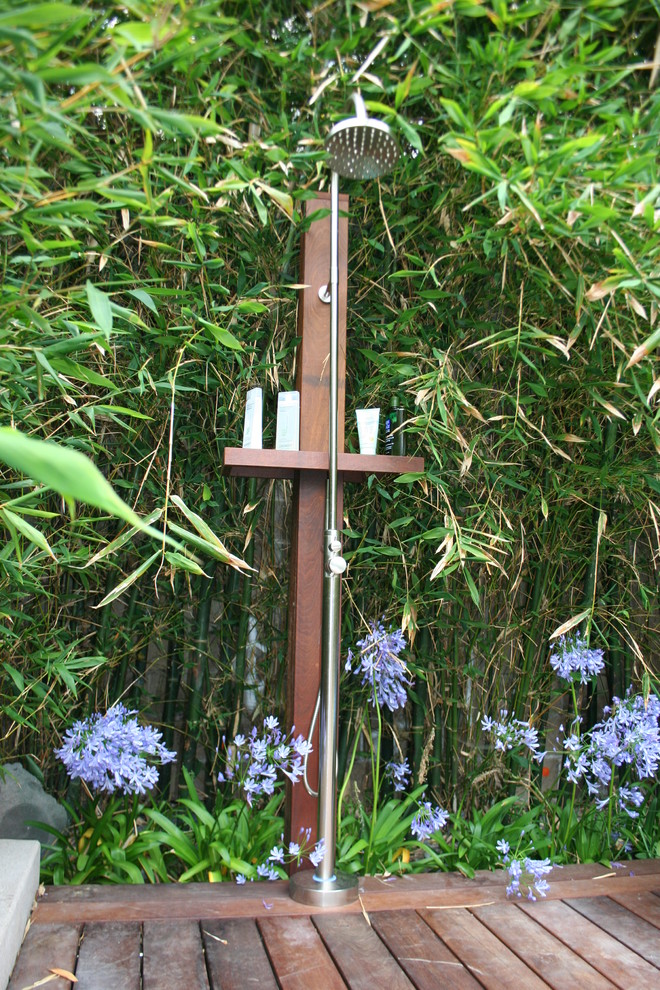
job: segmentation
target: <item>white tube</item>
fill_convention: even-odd
[[[379,422],[380,408],[370,408],[368,409],[356,409],[360,454],[376,454]]]
[[[262,449],[262,388],[254,388],[248,391],[246,399],[243,444],[243,448],[254,449]]]

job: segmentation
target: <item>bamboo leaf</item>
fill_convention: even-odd
[[[645,341],[636,348],[626,366],[626,370],[632,367],[651,354],[654,349],[660,344],[660,325]]]
[[[150,527],[120,498],[95,465],[82,453],[54,442],[29,437],[9,427],[2,427],[0,431],[0,460],[39,483],[59,492],[72,509],[76,501],[83,502],[124,520],[141,531],[160,540],[166,540],[176,549],[181,549],[177,542]]]
[[[209,578],[209,575],[205,573],[198,563],[194,559],[176,551],[166,551],[165,556],[168,561],[174,566],[203,577]]]
[[[108,340],[112,332],[113,324],[113,316],[112,309],[109,297],[88,280],[86,283],[86,293],[93,320]]]
[[[581,623],[591,615],[591,609],[587,608],[560,625],[550,635],[549,640],[551,641],[563,635]]]
[[[251,569],[247,563],[229,552],[222,542],[200,516],[192,510],[188,508],[179,496],[173,495],[171,498],[172,503],[177,506],[191,523],[206,543],[211,545],[220,553],[225,557],[227,562],[231,562],[233,566],[245,569]]]
[[[7,520],[23,535],[34,544],[47,553],[55,560],[57,559],[47,540],[41,532],[20,516],[12,512],[5,507],[0,510]]]
[[[142,576],[161,555],[161,551],[156,551],[138,567],[105,596],[99,604],[93,607],[99,609],[110,603],[118,598]]]
[[[121,534],[103,547],[96,553],[85,563],[85,567],[91,566],[97,563],[106,557],[115,553],[122,547],[133,539],[140,531],[139,527],[133,526]],[[151,525],[161,517],[163,513],[163,509],[157,509],[148,516],[143,521],[145,525]]]

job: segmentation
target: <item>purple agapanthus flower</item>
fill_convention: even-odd
[[[591,649],[582,635],[578,634],[574,637],[560,637],[550,657],[550,663],[559,677],[569,682],[574,681],[584,684],[588,683],[590,679],[598,675],[604,668],[603,650],[599,649]]]
[[[406,687],[412,685],[405,662],[399,656],[405,646],[405,637],[400,629],[386,631],[383,620],[378,623],[370,623],[370,632],[356,644],[360,652],[355,656],[349,649],[345,666],[345,670],[361,676],[361,684],[369,686],[372,690],[371,703],[386,707],[393,712],[405,706],[408,698]]]
[[[276,880],[280,879],[280,875],[276,869],[269,862],[257,865],[257,874],[261,879]]]
[[[553,868],[549,859],[533,860],[526,857],[522,862],[515,858],[507,865],[507,871],[510,881],[506,889],[507,896],[515,896],[520,898],[525,892],[528,900],[536,902],[537,896],[545,897],[550,884],[544,878]]]
[[[156,765],[172,762],[176,757],[175,753],[168,750],[161,741],[161,734],[151,726],[138,724],[137,712],[128,710],[119,702],[104,714],[96,713],[86,719],[78,721],[65,732],[62,746],[54,752],[63,762],[71,779],[80,778],[93,788],[110,793],[118,791],[128,794],[143,794],[158,782],[158,770]]]
[[[401,762],[390,761],[385,767],[386,773],[394,787],[394,792],[401,792],[405,791],[406,787],[410,780],[411,771],[407,759],[405,759]]]
[[[419,812],[414,818],[411,824],[411,833],[420,841],[426,841],[445,826],[449,818],[449,813],[438,806],[433,807],[430,801],[421,803]]]
[[[251,806],[257,798],[272,796],[278,783],[278,776],[282,774],[295,784],[302,777],[305,757],[313,748],[302,735],[294,736],[294,730],[287,734],[282,731],[276,718],[269,715],[264,721],[262,735],[254,726],[248,735],[238,734],[226,749],[225,767],[217,774],[220,783],[230,782],[243,792],[247,802]]]
[[[325,839],[321,838],[315,845],[309,856],[310,861],[315,868],[319,867],[325,856]]]
[[[534,728],[527,722],[517,719],[507,719],[508,713],[504,708],[500,713],[500,721],[487,716],[482,719],[482,730],[493,737],[495,749],[502,752],[506,752],[518,747],[525,747],[529,749],[537,762],[541,762],[545,756],[545,752],[539,752],[538,730]]]
[[[631,776],[638,781],[656,777],[660,763],[660,700],[652,693],[646,701],[641,695],[633,695],[629,692],[625,699],[614,698],[612,706],[604,709],[604,718],[580,738],[575,732],[569,735],[564,764],[568,781],[575,784],[583,780],[590,795],[596,797],[601,810],[608,805],[610,798],[610,786],[615,770],[627,768]],[[632,817],[637,817],[637,810],[643,802],[644,796],[640,788],[623,786],[614,792],[619,809]]]

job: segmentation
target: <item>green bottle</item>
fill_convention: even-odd
[[[399,428],[404,420],[404,416],[405,412],[398,398],[395,398],[392,405],[385,418],[385,439],[384,443],[385,453],[389,455],[400,456],[405,456],[405,433]]]

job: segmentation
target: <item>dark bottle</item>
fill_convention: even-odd
[[[385,453],[389,455],[401,456],[405,455],[405,433],[399,428],[404,420],[404,409],[399,405],[396,399],[391,409],[387,412],[385,420],[385,436],[384,445]]]

